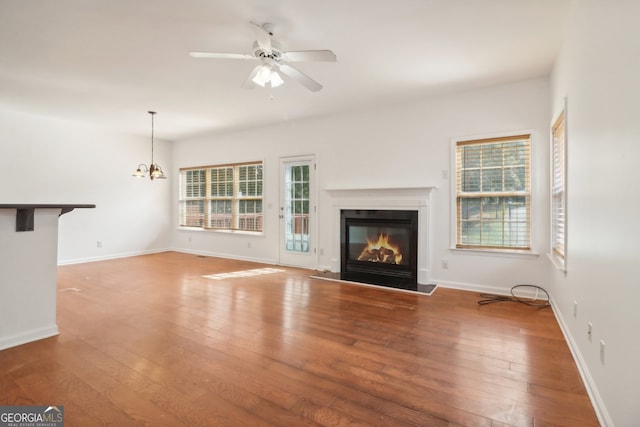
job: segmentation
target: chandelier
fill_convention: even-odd
[[[158,164],[154,163],[154,115],[157,113],[153,111],[147,111],[151,116],[151,162],[149,167],[145,164],[139,164],[136,170],[132,176],[139,178],[143,178],[146,177],[147,172],[151,180],[158,179],[167,179],[162,169]]]

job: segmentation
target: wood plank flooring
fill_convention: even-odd
[[[538,309],[511,302],[477,306],[478,294],[439,287],[432,296],[312,279],[312,271],[280,267],[281,272],[216,280],[202,276],[274,266],[169,252],[160,254],[58,267],[58,336],[0,352],[0,405],[64,405],[66,426],[355,426],[598,426],[598,422],[568,348],[550,308]]]

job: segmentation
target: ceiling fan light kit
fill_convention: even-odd
[[[268,64],[264,64],[257,69],[257,71],[251,80],[256,84],[262,87],[269,85],[273,88],[282,85],[284,82],[278,72],[273,69],[274,67]]]
[[[214,59],[229,59],[256,60],[261,62],[255,67],[241,86],[247,89],[252,89],[257,86],[264,87],[277,87],[285,83],[280,74],[280,72],[305,87],[309,90],[315,92],[322,89],[322,85],[288,63],[297,62],[337,62],[336,54],[329,50],[283,51],[280,44],[271,38],[273,34],[273,25],[269,23],[261,25],[251,22],[252,27],[256,30],[257,39],[253,44],[252,54],[203,52],[191,51],[190,55],[195,58]]]

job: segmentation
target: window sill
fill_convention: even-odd
[[[528,251],[502,250],[476,249],[470,249],[450,248],[449,250],[454,253],[471,255],[478,256],[491,256],[496,257],[519,258],[528,258],[535,259],[539,257],[539,254],[534,252]]]
[[[211,229],[207,229],[196,227],[180,227],[176,228],[180,231],[207,232],[205,233],[216,233],[236,235],[260,236],[264,236],[264,232],[258,232],[239,230],[233,230]]]
[[[552,263],[556,268],[556,269],[565,274],[567,273],[567,271],[565,267],[565,261],[560,259],[552,254],[547,252],[547,256]]]

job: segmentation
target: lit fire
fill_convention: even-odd
[[[389,242],[389,235],[387,234],[380,233],[376,241],[374,241],[367,239],[367,244],[358,258],[359,261],[365,261],[385,263],[396,264],[400,264],[402,260],[402,254],[401,254],[398,246]]]

